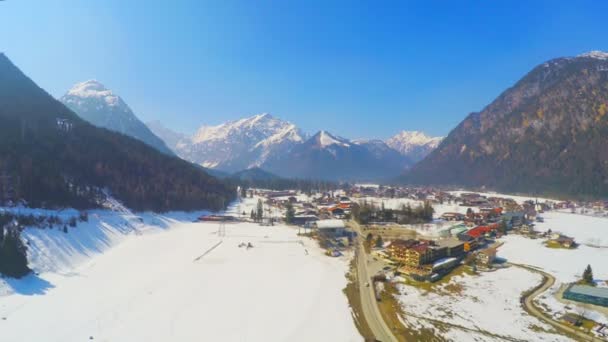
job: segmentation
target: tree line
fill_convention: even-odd
[[[422,204],[412,207],[409,203],[402,205],[400,209],[394,209],[386,208],[383,202],[379,207],[369,202],[365,201],[361,204],[354,204],[351,210],[351,218],[362,224],[367,224],[371,222],[392,222],[400,224],[413,224],[426,223],[433,220],[434,209],[429,201],[426,201]]]

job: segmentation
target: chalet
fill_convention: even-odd
[[[441,218],[447,221],[462,221],[465,219],[465,215],[460,213],[452,212],[447,212],[443,214],[442,213]]]
[[[562,315],[562,320],[566,322],[568,324],[572,326],[579,326],[582,324],[582,320],[580,316],[576,314],[570,313],[568,313],[563,316]]]
[[[557,245],[561,246],[565,248],[571,248],[575,246],[575,242],[574,238],[573,238],[559,234],[552,234],[550,240],[547,242],[550,244]]]
[[[318,217],[313,215],[295,215],[293,218],[292,223],[295,225],[302,226],[306,226],[310,225],[316,221],[318,221]]]
[[[429,245],[425,243],[421,243],[410,248],[406,250],[406,254],[405,263],[407,266],[416,268],[422,266],[422,265],[431,263],[433,260],[433,255],[432,250]]]
[[[387,253],[388,253],[389,257],[397,261],[405,261],[406,255],[406,250],[412,247],[418,243],[418,241],[410,239],[408,240],[403,240],[397,239],[399,240],[394,240],[390,242],[386,249]]]

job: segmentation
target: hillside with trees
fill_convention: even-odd
[[[228,203],[234,196],[233,188],[210,176],[199,168],[181,159],[163,154],[142,142],[127,136],[94,126],[83,120],[39,87],[19,70],[4,54],[0,54],[0,203],[24,201],[30,206],[51,208],[70,207],[81,209],[99,207],[107,192],[132,209],[162,211],[174,210],[219,209]]]
[[[403,179],[403,183],[414,184],[451,185],[478,188],[486,187],[500,191],[584,197],[605,197],[608,192],[608,91],[608,53],[592,52],[571,58],[558,58],[539,65],[480,112],[471,114],[454,129],[429,156],[412,167]]]

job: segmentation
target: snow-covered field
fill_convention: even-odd
[[[312,240],[298,238],[296,230],[285,226],[263,227],[249,223],[227,224],[225,236],[218,234],[219,223],[192,223],[192,214],[140,215],[100,212],[91,216],[88,224],[71,229],[70,233],[28,229],[25,237],[30,243],[32,266],[41,273],[21,280],[4,281],[0,286],[4,294],[0,299],[0,340],[12,341],[84,341],[91,337],[99,341],[361,341],[353,321],[347,299],[342,291],[346,284],[347,259],[327,258]],[[255,206],[255,199],[249,199],[240,209]],[[253,243],[253,248],[238,247],[243,243]]]
[[[565,283],[571,282],[579,280],[585,267],[590,264],[593,269],[595,278],[600,279],[608,279],[608,249],[604,248],[595,248],[582,245],[575,249],[557,249],[544,247],[544,239],[531,239],[517,235],[507,235],[500,239],[506,243],[498,249],[498,256],[506,259],[510,262],[529,265],[538,267],[551,274],[559,281]]]
[[[359,198],[353,198],[353,200],[360,204],[365,202],[373,204],[379,207],[384,204],[385,208],[390,209],[401,209],[403,205],[409,205],[414,208],[420,205],[424,205],[423,201],[406,198],[391,198],[369,197],[361,197]],[[432,204],[435,211],[434,216],[438,217],[447,212],[452,212],[465,213],[469,207],[465,206],[461,206],[458,204],[451,204],[446,203],[442,204]]]
[[[519,301],[521,293],[541,282],[540,275],[518,268],[510,267],[473,276],[464,274],[453,278],[446,284],[439,285],[432,291],[427,291],[408,285],[397,285],[401,293],[398,299],[405,313],[403,320],[407,325],[417,329],[424,328],[435,329],[435,333],[454,341],[490,341],[519,340],[567,341],[568,339],[553,332],[552,328],[539,320],[527,314],[522,308]]]
[[[536,224],[536,230],[543,232],[550,229],[554,232],[560,232],[564,234],[575,238],[578,243],[596,246],[608,247],[608,218],[604,217],[598,217],[554,211],[550,211],[541,215],[545,221]]]
[[[505,243],[498,251],[498,256],[505,258],[511,262],[535,266],[552,275],[556,278],[556,283],[546,292],[537,298],[537,302],[550,309],[557,319],[567,312],[578,312],[575,304],[568,305],[562,300],[558,290],[565,284],[579,280],[584,269],[588,264],[592,267],[595,279],[600,280],[608,280],[608,219],[604,218],[561,212],[551,211],[541,215],[545,220],[536,224],[535,230],[542,232],[550,229],[554,232],[559,232],[572,237],[580,244],[577,249],[556,249],[544,247],[544,239],[531,239],[516,235],[509,235],[502,238]],[[588,309],[586,316],[598,322],[608,324],[608,311],[600,312]],[[590,246],[603,246],[598,248]]]

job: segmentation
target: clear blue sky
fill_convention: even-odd
[[[374,1],[251,1],[201,0],[197,1],[59,0],[8,0],[0,2],[0,49],[40,85],[58,98],[76,82],[96,78],[121,95],[143,121],[159,119],[172,129],[189,132],[203,124],[211,124],[263,112],[269,112],[295,123],[310,133],[322,128],[350,138],[388,137],[400,130],[421,130],[434,135],[445,135],[470,112],[480,110],[537,64],[554,57],[575,55],[591,50],[608,50],[608,1],[386,1],[381,3]]]

